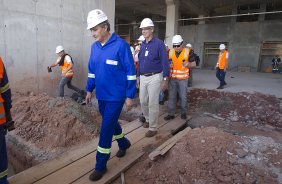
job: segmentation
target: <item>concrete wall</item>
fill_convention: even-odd
[[[71,54],[75,63],[75,76],[72,83],[84,89],[87,78],[87,69],[88,59],[90,51],[90,47],[94,40],[90,35],[90,31],[86,30],[86,23],[87,15],[90,10],[98,8],[103,10],[107,15],[110,20],[111,28],[114,29],[115,0],[0,0],[0,55],[2,56],[8,72],[11,88],[15,90],[39,92],[46,92],[52,95],[56,95],[60,76],[60,71],[59,67],[54,68],[53,73],[47,73],[46,67],[55,62],[56,58],[55,49],[57,45],[63,45],[67,53]]]
[[[180,27],[179,33],[183,36],[185,43],[190,42],[192,43],[196,53],[198,53],[201,59],[201,65],[203,64],[204,48],[204,42],[228,42],[229,44],[230,60],[229,64],[231,69],[237,70],[238,66],[246,66],[251,67],[251,71],[257,71],[259,59],[260,51],[260,46],[263,41],[282,41],[282,21],[263,21],[261,22],[237,22],[217,24],[210,24],[196,25],[184,26]]]

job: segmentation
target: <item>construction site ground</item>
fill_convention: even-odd
[[[129,110],[124,108],[120,120],[126,134],[132,142],[132,146],[128,151],[126,157],[120,160],[114,157],[117,150],[117,144],[113,143],[112,157],[108,165],[108,172],[100,183],[121,183],[121,172],[125,183],[144,183],[148,184],[159,183],[193,183],[197,184],[212,183],[282,183],[282,105],[281,101],[282,95],[282,75],[251,73],[229,72],[226,78],[228,84],[224,90],[214,90],[219,85],[213,71],[203,70],[195,70],[193,74],[194,82],[188,93],[188,115],[192,117],[189,121],[185,122],[178,117],[170,121],[164,121],[163,118],[166,114],[167,102],[162,106],[159,121],[159,134],[153,138],[144,138],[144,134],[148,130],[141,127],[141,123],[137,119],[141,112],[138,98],[135,99],[134,107]],[[89,183],[88,177],[95,162],[95,153],[101,118],[97,110],[97,101],[91,106],[82,106],[68,98],[64,100],[51,97],[44,93],[40,94],[13,92],[13,116],[16,123],[16,130],[8,134],[7,138],[10,163],[16,174],[9,179],[11,183]],[[183,137],[165,154],[153,161],[147,156],[160,145],[172,137],[171,131],[176,133],[180,127],[185,128],[185,126],[193,128]]]

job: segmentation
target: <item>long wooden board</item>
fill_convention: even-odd
[[[178,133],[174,136],[169,139],[157,148],[152,152],[149,154],[149,158],[152,160],[155,160],[159,155],[163,155],[174,146],[177,142],[179,140],[191,130],[191,129],[192,128],[188,127]]]
[[[150,138],[143,137],[142,139],[132,146],[132,148],[128,150],[127,154],[124,158],[120,159],[116,157],[113,158],[109,161],[108,166],[108,171],[101,180],[100,180],[94,183],[97,184],[109,183],[111,182],[118,177],[119,177],[120,173],[123,172],[128,169],[131,165],[135,163],[140,156],[144,154],[144,152],[143,148],[147,145],[151,144],[155,145],[156,144],[160,141],[159,138],[154,137]],[[178,117],[176,119],[165,124],[161,127],[159,129],[158,137],[162,137],[163,141],[168,140],[171,135],[172,130],[178,129],[180,127],[187,123],[186,122]],[[88,179],[91,172],[90,170],[86,175],[72,183],[75,184],[89,184],[93,183]]]
[[[61,156],[55,158],[46,162],[44,162],[26,170],[15,175],[9,178],[9,180],[10,184],[28,184],[33,183],[49,175],[70,164],[96,151],[96,150],[98,143],[98,138],[96,139],[76,148],[78,149],[68,151],[66,152]],[[122,127],[125,134],[127,134],[133,131],[138,128],[142,125],[138,120],[136,120]]]
[[[93,169],[95,162],[96,151],[95,151],[76,161],[47,176],[35,182],[39,184],[43,183],[47,184],[52,183],[58,183],[62,184],[69,183],[73,181],[82,176],[88,172]],[[131,142],[133,144],[143,138],[148,129],[143,129],[145,128],[141,127],[133,131],[126,135],[126,136]],[[115,142],[112,146],[112,154],[111,159],[118,150],[118,147],[116,143]],[[160,127],[167,123],[168,122],[163,120],[163,116],[160,117],[159,125]]]

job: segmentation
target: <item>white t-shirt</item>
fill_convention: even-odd
[[[67,55],[65,56],[65,60],[68,64],[72,63],[71,59],[69,55]]]

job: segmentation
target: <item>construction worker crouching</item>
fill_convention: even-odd
[[[177,100],[177,93],[179,94],[181,107],[181,119],[186,119],[187,117],[187,87],[190,69],[195,68],[196,66],[195,58],[195,54],[190,50],[192,49],[184,48],[183,47],[183,40],[181,36],[179,35],[174,35],[172,41],[173,47],[174,48],[170,50],[169,55],[169,59],[171,62],[171,66],[169,86],[169,90],[168,111],[168,115],[163,119],[168,120],[170,120],[175,118],[175,111]]]
[[[65,53],[63,46],[60,45],[56,47],[56,53],[58,56],[58,57],[55,63],[48,67],[48,72],[52,71],[51,68],[56,66],[58,65],[61,67],[62,73],[61,75],[62,77],[59,84],[59,97],[64,97],[64,87],[67,83],[67,87],[73,90],[82,95],[84,94],[84,91],[74,86],[73,86],[71,82],[74,75],[73,64],[74,64],[71,56],[70,55]]]
[[[128,44],[114,33],[110,34],[110,25],[107,17],[102,10],[96,9],[89,12],[87,19],[87,29],[90,30],[92,35],[96,41],[96,42],[92,44],[88,67],[88,78],[86,88],[87,93],[86,98],[87,103],[91,103],[92,93],[96,87],[96,96],[99,106],[99,111],[102,117],[102,121],[99,140],[96,157],[96,162],[95,169],[88,178],[92,181],[96,181],[102,178],[107,169],[106,165],[111,153],[112,137],[118,142],[119,150],[116,155],[117,157],[121,157],[125,156],[127,150],[131,145],[129,140],[124,135],[118,120],[123,107],[124,103],[128,108],[132,106],[133,101],[131,100],[135,97],[136,85],[136,72],[132,54]]]
[[[225,81],[225,77],[228,66],[228,62],[229,54],[226,49],[226,46],[224,44],[220,44],[219,48],[220,50],[220,52],[218,56],[218,61],[215,67],[216,69],[216,76],[220,82],[219,88],[218,86],[217,89],[223,89],[223,88],[227,83]]]
[[[8,172],[8,161],[6,143],[5,136],[7,131],[10,131],[14,129],[14,127],[12,123],[12,119],[10,111],[11,107],[12,109],[11,91],[9,87],[9,83],[7,74],[1,56],[0,59],[0,93],[1,91],[0,98],[0,184],[8,184],[7,178]]]

